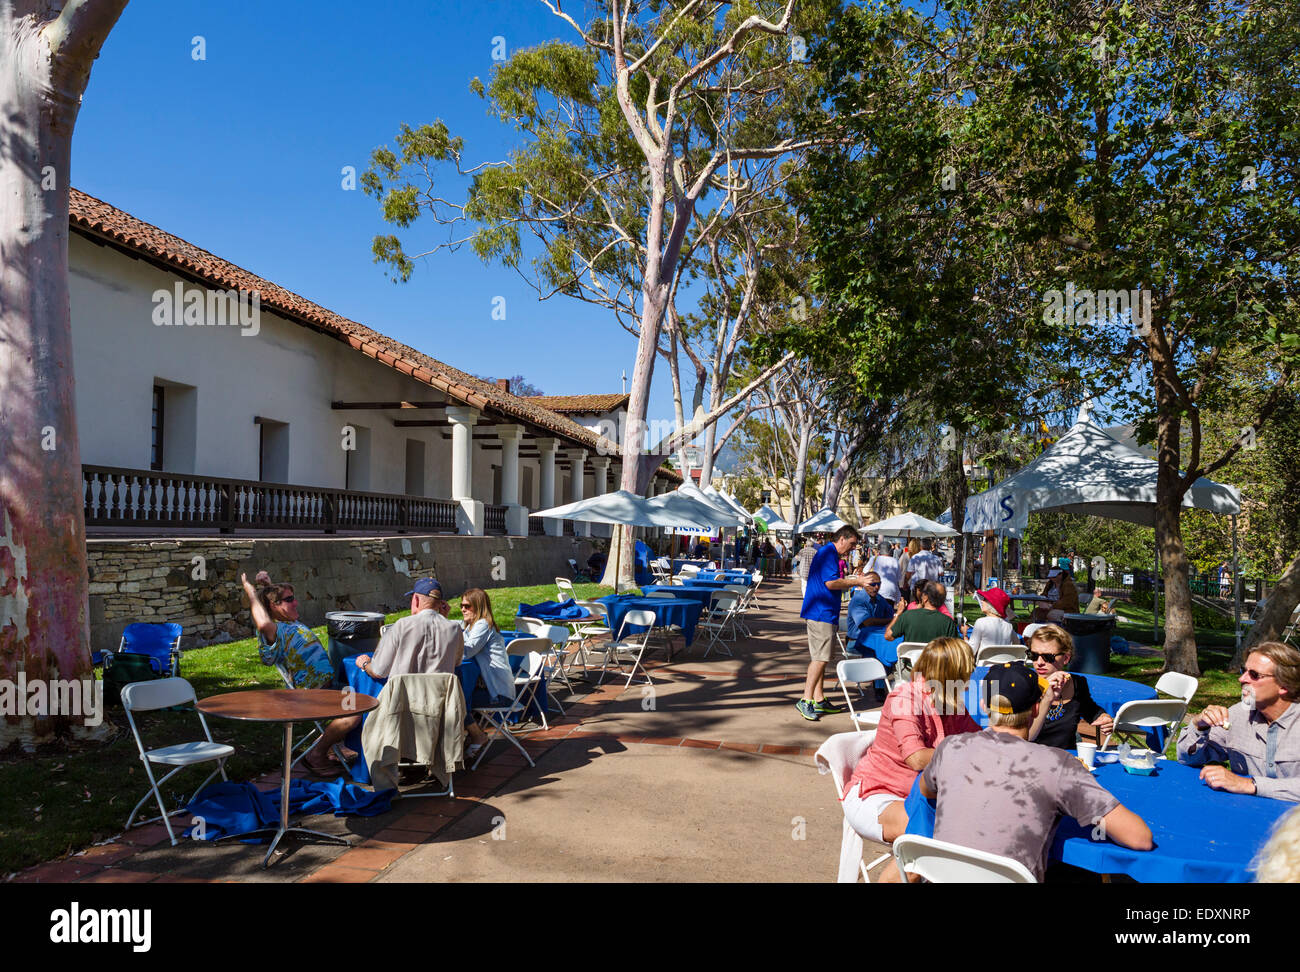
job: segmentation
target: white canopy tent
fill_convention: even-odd
[[[1158,463],[1121,442],[1090,421],[1088,405],[1083,406],[1075,425],[1037,458],[998,485],[968,498],[963,530],[968,533],[1023,531],[1031,512],[1061,512],[1118,519],[1146,526],[1155,525]],[[1182,507],[1203,509],[1233,517],[1234,577],[1238,576],[1236,561],[1236,517],[1242,509],[1239,490],[1201,477],[1185,493]],[[1158,585],[1154,613],[1158,638]],[[1238,594],[1233,608],[1240,615]]]
[[[895,537],[918,538],[953,537],[960,536],[958,531],[939,522],[909,512],[870,524],[862,528],[862,533]]]
[[[765,505],[751,515],[754,519],[762,520],[769,531],[791,532],[793,527],[769,506]]]
[[[749,519],[727,508],[724,504],[713,500],[693,484],[684,484],[676,489],[650,499],[649,504],[681,518],[683,532],[712,534],[715,529],[721,534],[728,527],[734,528],[749,523]]]
[[[832,510],[824,508],[793,529],[796,534],[822,532],[832,532],[847,524]]]

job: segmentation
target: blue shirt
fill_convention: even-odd
[[[848,639],[850,643],[856,642],[868,629],[862,627],[863,621],[870,619],[891,619],[894,615],[894,604],[879,595],[870,595],[865,589],[859,588],[854,590],[850,597],[848,608]]]
[[[800,617],[806,620],[837,624],[841,603],[841,591],[827,589],[827,583],[840,578],[840,555],[834,543],[827,543],[816,552],[810,565],[808,581]]]
[[[334,679],[334,670],[326,651],[313,631],[300,621],[282,622],[276,624],[277,633],[275,642],[268,644],[259,632],[258,640],[260,660],[266,665],[282,665],[291,677],[295,688],[319,688],[328,687]]]

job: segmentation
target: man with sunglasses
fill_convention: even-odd
[[[1280,642],[1263,642],[1251,650],[1239,681],[1242,686],[1242,701],[1228,708],[1212,704],[1189,722],[1178,737],[1178,759],[1189,766],[1203,766],[1200,779],[1213,789],[1300,802],[1300,731],[1296,727],[1300,709],[1293,703],[1300,694],[1300,652]],[[1227,767],[1205,763],[1227,761]]]
[[[851,594],[847,612],[847,650],[859,652],[858,642],[867,633],[865,629],[882,626],[887,626],[894,616],[894,605],[881,594],[881,577],[876,571],[867,571],[862,576],[864,585]]]

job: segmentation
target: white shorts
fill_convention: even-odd
[[[843,800],[843,811],[846,819],[856,832],[865,839],[885,843],[879,818],[885,809],[894,802],[902,802],[902,798],[889,793],[877,793],[864,798],[859,797],[859,786],[855,783]]]
[[[807,584],[807,580],[801,577],[801,594],[806,596]]]

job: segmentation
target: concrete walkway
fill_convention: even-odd
[[[531,769],[515,749],[499,741],[479,770],[456,775],[456,798],[397,799],[389,812],[374,818],[308,817],[303,826],[358,837],[350,849],[308,844],[294,848],[267,871],[258,868],[263,851],[252,845],[168,844],[161,826],[138,829],[84,855],[30,869],[15,880],[359,882],[378,881],[834,881],[837,868],[842,816],[831,782],[816,771],[812,755],[828,734],[853,729],[847,714],[808,723],[796,712],[808,659],[796,581],[765,581],[750,626],[757,636],[734,645],[734,658],[714,652],[702,657],[709,636],[702,632],[693,647],[651,667],[654,684],[623,689],[623,678],[565,701],[567,717],[521,738],[538,764]],[[885,850],[869,844],[868,861]]]

